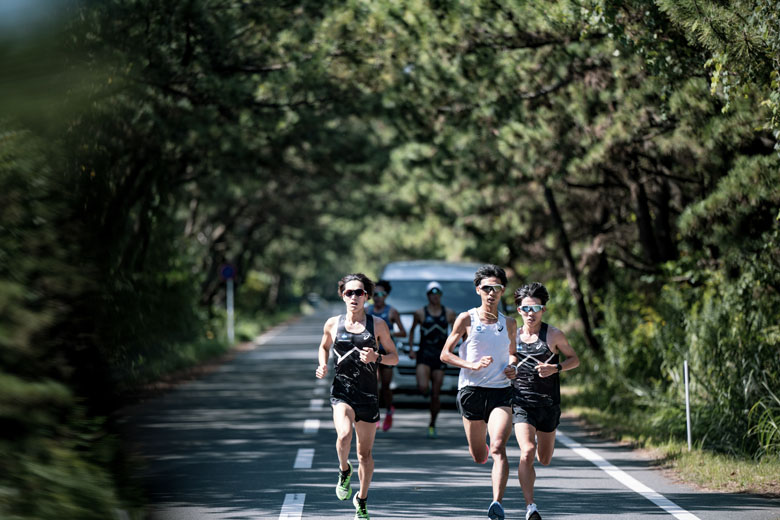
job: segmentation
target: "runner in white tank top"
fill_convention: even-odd
[[[459,356],[467,362],[475,363],[485,356],[491,356],[493,361],[489,366],[475,370],[467,368],[461,368],[459,376],[458,389],[470,386],[488,388],[503,388],[511,385],[511,382],[503,372],[509,363],[509,351],[508,346],[510,342],[506,324],[506,318],[502,313],[498,312],[497,322],[486,324],[479,319],[479,308],[473,308],[468,311],[471,323],[467,339],[462,342],[459,348]]]
[[[509,379],[515,377],[517,324],[513,318],[508,318],[499,313],[498,308],[507,280],[504,270],[497,266],[489,264],[480,267],[475,274],[474,283],[482,302],[481,307],[459,314],[441,352],[441,361],[460,368],[459,388],[456,404],[461,414],[471,456],[476,463],[483,464],[492,456],[493,462],[492,479],[493,501],[488,508],[487,517],[496,520],[502,520],[506,517],[501,503],[508,479],[508,461],[506,453],[506,445],[511,432],[511,411],[512,389]],[[462,338],[458,356],[454,353],[454,349]],[[490,446],[485,445],[488,433],[490,438]]]

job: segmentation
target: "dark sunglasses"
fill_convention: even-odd
[[[441,290],[437,288],[433,288],[427,293],[430,294],[442,294],[442,292]]]
[[[384,297],[388,294],[386,292],[382,291],[375,291],[374,294],[375,297]]]
[[[353,296],[361,297],[367,294],[367,292],[363,289],[358,289],[354,290],[348,290],[344,291],[344,295],[349,298]]]
[[[484,293],[489,294],[492,292],[499,292],[504,289],[504,286],[500,284],[495,284],[497,285],[483,285],[479,286],[479,289],[483,291]]]
[[[522,306],[519,306],[518,309],[523,312],[527,313],[531,311],[536,312],[540,312],[545,307],[542,305],[526,305]]]

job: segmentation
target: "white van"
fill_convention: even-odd
[[[442,305],[458,314],[471,308],[481,306],[481,299],[476,293],[473,280],[476,270],[483,264],[475,263],[460,263],[424,260],[388,263],[384,268],[379,279],[389,280],[392,289],[385,302],[396,309],[407,332],[412,328],[413,312],[427,304],[426,287],[430,281],[438,281],[442,287]],[[409,349],[408,338],[396,338],[399,355],[399,364],[395,367],[391,388],[398,393],[418,393],[416,381],[416,361],[409,358]],[[442,393],[453,394],[457,393],[457,379],[459,368],[448,366],[442,387]],[[419,345],[419,325],[415,332],[415,350]]]

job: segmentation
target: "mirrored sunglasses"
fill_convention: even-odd
[[[483,285],[479,286],[479,289],[483,291],[484,293],[489,294],[492,292],[499,292],[504,289],[504,285],[498,284],[494,284],[496,285]]]
[[[374,297],[385,297],[387,294],[387,292],[383,291],[375,291],[374,293]]]
[[[520,311],[527,313],[532,311],[535,312],[540,312],[545,307],[542,305],[523,305],[525,306],[520,306],[518,307]]]
[[[365,290],[363,289],[357,289],[353,290],[348,290],[344,291],[344,295],[349,298],[353,296],[361,297],[367,294]]]
[[[428,290],[428,294],[442,294],[442,292],[441,290],[437,288],[434,288],[429,291]]]

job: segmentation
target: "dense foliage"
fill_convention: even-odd
[[[0,40],[0,56],[22,75],[14,84],[0,83],[5,118],[0,123],[0,406],[1,450],[9,469],[0,475],[0,517],[104,518],[128,499],[109,485],[120,456],[98,418],[116,408],[136,387],[181,363],[224,349],[219,317],[224,295],[217,269],[226,262],[236,265],[239,311],[248,319],[275,312],[314,291],[331,296],[335,279],[346,269],[376,273],[385,261],[416,257],[488,260],[511,268],[514,285],[540,278],[554,291],[550,318],[567,329],[586,362],[579,372],[591,405],[637,417],[652,437],[684,436],[681,364],[687,359],[692,369],[695,440],[704,448],[758,457],[778,455],[780,412],[780,206],[778,138],[778,2],[557,1],[545,3],[374,1],[268,3],[206,0],[182,2],[114,0],[80,4],[66,24],[63,37],[31,43]],[[33,87],[54,77],[64,89],[53,96]]]

